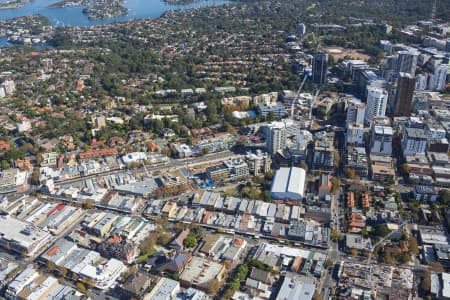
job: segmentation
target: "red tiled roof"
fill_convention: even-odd
[[[96,147],[104,145],[106,141],[102,140],[98,141],[95,139],[94,138],[91,142],[91,146],[94,147]]]
[[[57,206],[52,209],[47,213],[47,217],[53,214],[54,212],[62,210],[65,206],[64,204],[58,204]]]
[[[47,256],[51,257],[52,256],[56,254],[60,248],[58,247],[60,246],[55,246],[48,251],[47,252]]]
[[[354,193],[351,191],[350,190],[347,194],[347,207],[349,208],[353,208],[354,206]]]
[[[79,154],[79,155],[81,159],[98,157],[105,156],[109,156],[117,154],[117,153],[116,149],[112,148],[104,148],[106,149],[92,150],[83,152]]]
[[[7,142],[0,140],[0,151],[6,151],[10,150],[10,146]]]
[[[244,244],[244,240],[236,238],[233,242],[235,246],[240,247]]]

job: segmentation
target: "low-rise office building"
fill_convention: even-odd
[[[98,252],[78,247],[77,245],[72,242],[63,239],[59,239],[47,252],[41,255],[40,259],[45,262],[49,261],[53,263],[57,266],[65,269],[73,273],[77,274],[80,280],[85,280],[92,283],[97,288],[102,290],[107,289],[114,285],[116,281],[128,268],[120,261],[113,258],[108,260],[102,259]]]
[[[49,245],[53,239],[52,235],[46,230],[41,229],[29,223],[7,216],[0,216],[0,245],[5,248],[13,251],[19,254],[31,257],[44,247]]]
[[[214,261],[199,257],[194,256],[185,268],[179,278],[181,283],[185,286],[192,286],[203,290],[207,290],[210,287],[211,281],[215,280],[222,281],[225,270],[225,266],[221,264]]]
[[[155,286],[149,294],[145,295],[143,299],[146,300],[168,300],[177,299],[177,295],[180,291],[180,284],[179,282],[169,278],[161,277]]]

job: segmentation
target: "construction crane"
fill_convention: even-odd
[[[296,94],[295,99],[292,103],[291,108],[291,119],[294,119],[294,111],[297,98],[298,99],[302,89],[308,77],[306,74],[305,74],[303,79]],[[315,51],[318,51],[321,47],[320,41],[316,38],[316,36],[314,32],[310,32],[302,37],[300,41],[301,43],[309,37],[312,36],[314,43],[315,47]],[[317,97],[320,92],[320,87],[319,87],[311,103],[309,113],[309,118],[311,121],[312,115],[312,108],[313,104]]]
[[[318,51],[321,47],[320,40],[317,39],[315,33],[313,32],[311,32],[307,34],[302,37],[300,41],[302,42],[306,40],[308,37],[312,36],[313,38],[314,43],[315,51]]]
[[[291,109],[291,118],[293,121],[294,117],[294,110],[296,102],[298,99],[300,95],[302,89],[308,77],[306,74],[305,74],[303,79],[299,87],[295,96],[295,98],[292,102]]]
[[[142,165],[144,169],[145,173],[148,178],[152,178],[151,177],[147,169],[145,164],[145,160],[143,159],[141,159]]]
[[[312,100],[310,104],[309,113],[309,120],[312,120],[312,113],[313,105],[317,98],[320,92],[320,87],[319,87],[314,95]]]
[[[437,0],[435,0],[433,7],[432,8],[431,19],[434,23],[436,20],[437,4]]]

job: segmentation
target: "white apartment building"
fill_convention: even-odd
[[[385,116],[388,98],[388,92],[384,89],[379,87],[369,86],[367,88],[367,103],[366,107],[364,120],[366,124],[370,124],[374,117],[381,117]]]
[[[282,122],[275,122],[268,124],[266,134],[266,146],[269,152],[269,153],[273,154],[280,150],[284,150],[286,148],[286,144],[287,134],[285,124]]]

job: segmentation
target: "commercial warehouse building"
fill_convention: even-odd
[[[313,298],[316,287],[314,283],[310,282],[305,282],[300,276],[290,273],[284,278],[282,285],[278,294],[276,298],[278,300],[287,300],[291,299],[306,300],[310,300]]]
[[[304,190],[306,173],[304,169],[296,167],[290,168],[280,168],[276,173],[272,184],[271,191],[271,196],[273,199],[286,200],[293,200],[300,201],[304,196]]]

